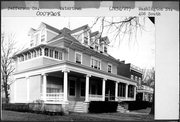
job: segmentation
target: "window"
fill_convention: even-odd
[[[104,46],[104,52],[107,53],[107,48],[108,47]]]
[[[118,86],[118,90],[119,88],[118,92],[118,96],[123,97],[125,97],[126,92],[125,94],[126,90],[126,85],[123,83],[119,83]]]
[[[87,45],[88,45],[88,37],[84,37],[84,44]]]
[[[33,51],[33,57],[36,57],[36,51]]]
[[[133,80],[134,78],[133,77],[135,76],[131,75],[131,79]]]
[[[70,82],[69,95],[71,96],[75,96],[75,80],[70,80],[69,84]]]
[[[58,59],[58,51],[55,51],[55,58]]]
[[[82,62],[82,54],[77,52],[75,54],[75,62],[81,64]]]
[[[81,81],[81,88],[80,86],[81,90],[81,96],[85,96],[85,82]]]
[[[97,45],[95,45],[95,50],[98,51],[99,50],[99,46]]]
[[[53,51],[54,50],[50,49],[50,57],[54,58],[53,57]]]
[[[130,85],[128,87],[128,97],[133,98],[134,96],[134,86]]]
[[[135,76],[135,81],[137,81],[137,76]]]
[[[41,57],[42,54],[42,50],[41,47],[39,51]]]
[[[31,53],[28,53],[28,59],[31,59]]]
[[[36,40],[36,46],[39,42],[39,34],[38,34],[35,36]]]
[[[27,54],[25,54],[24,57],[25,57],[24,60],[27,60]]]
[[[61,52],[59,52],[59,60],[62,60],[62,57],[63,53]]]
[[[112,65],[110,64],[108,64],[108,72],[111,73],[112,71]]]
[[[93,58],[91,60],[91,67],[96,68],[94,69],[99,69],[100,70],[101,65],[101,61],[97,59]]]
[[[48,56],[48,48],[45,48],[45,56]]]

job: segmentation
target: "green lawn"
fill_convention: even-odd
[[[130,120],[147,121],[153,121],[154,116],[146,114],[136,114],[129,112],[131,113],[109,113],[93,114],[87,113],[89,114],[83,113],[71,113],[68,115],[62,115],[64,116],[58,115],[47,115],[43,114],[29,113],[19,112],[3,110],[2,113],[2,120],[19,121],[54,121],[105,121],[126,120]]]

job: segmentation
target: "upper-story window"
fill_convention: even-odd
[[[99,50],[99,46],[97,45],[95,45],[95,50],[98,51]]]
[[[104,46],[104,52],[107,53],[107,48],[108,47]]]
[[[131,77],[132,81],[134,78],[134,76],[132,74]]]
[[[39,34],[36,34],[35,37],[35,42],[37,46],[39,43]]]
[[[53,51],[54,50],[50,49],[50,57],[54,58],[53,57]]]
[[[101,68],[101,61],[100,60],[95,58],[91,58],[91,67],[95,68],[100,70]]]
[[[63,59],[63,53],[60,51],[55,50],[47,48],[45,48],[44,51],[44,55],[49,57],[61,60]]]
[[[137,76],[135,76],[135,81],[137,81]]]
[[[41,32],[41,42],[44,42],[45,40],[45,28],[43,28]]]
[[[88,45],[88,36],[89,38],[88,33],[86,30],[84,33],[84,44],[87,45]]]
[[[108,64],[108,72],[111,73],[112,73],[112,64]]]
[[[48,48],[45,48],[45,56],[48,56]]]
[[[82,53],[76,52],[75,53],[75,62],[78,63],[82,64]]]

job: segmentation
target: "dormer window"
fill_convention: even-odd
[[[97,45],[95,45],[95,50],[98,51],[99,50],[99,46]]]
[[[41,42],[44,42],[45,40],[45,28],[43,28],[41,32]]]
[[[104,52],[107,53],[107,48],[108,47],[104,46]]]
[[[84,44],[87,45],[88,45],[88,37],[84,37]]]

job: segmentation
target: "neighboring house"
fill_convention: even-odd
[[[117,73],[120,75],[124,76],[128,78],[132,78],[131,79],[136,81],[138,82],[136,94],[136,100],[139,101],[147,101],[152,102],[152,100],[153,88],[150,87],[144,84],[143,84],[142,80],[143,76],[143,70],[136,66],[129,63],[127,64],[125,64],[125,61],[119,61],[118,69]]]
[[[11,103],[29,103],[39,99],[44,100],[45,104],[56,105],[61,106],[63,109],[68,107],[68,111],[73,111],[86,112],[90,101],[103,101],[107,100],[114,101],[121,101],[126,100],[131,101],[135,101],[136,96],[136,92],[137,82],[129,78],[122,76],[118,74],[118,69],[119,61],[114,58],[108,54],[108,46],[109,42],[108,37],[104,37],[100,38],[99,32],[91,32],[90,28],[86,25],[73,30],[70,30],[66,28],[59,30],[45,23],[41,23],[38,29],[30,29],[29,34],[31,36],[30,47],[17,54],[14,58],[16,62],[15,82],[12,86],[13,91],[11,95]]]
[[[145,85],[140,85],[142,86],[137,89],[137,93],[136,100],[139,101],[145,101],[152,102],[153,97],[153,93],[154,91],[152,87]]]
[[[117,75],[121,75],[131,79],[137,82],[138,82],[138,86],[142,86],[141,85],[143,74],[143,70],[138,67],[134,65],[129,63],[127,64],[125,64],[125,61],[119,61],[118,69],[117,73],[119,74]]]

